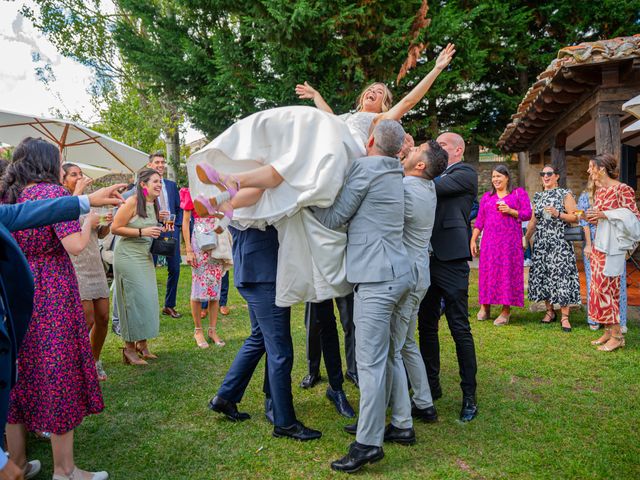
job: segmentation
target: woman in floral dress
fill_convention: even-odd
[[[81,229],[78,221],[64,222],[48,226],[20,231],[13,234],[29,262],[34,278],[34,305],[32,317],[18,355],[18,381],[11,391],[7,429],[8,448],[12,459],[19,465],[26,464],[26,431],[45,431],[51,433],[55,479],[80,478],[107,479],[107,472],[89,473],[76,468],[73,456],[73,432],[86,416],[101,412],[104,406],[93,357],[75,273],[69,254],[78,255],[89,242],[93,225],[97,224],[97,217],[91,214]],[[41,139],[26,138],[16,149],[11,163],[0,184],[0,197],[4,203],[20,203],[32,200],[57,198],[70,195],[61,185],[61,162],[57,148]]]
[[[526,237],[529,242],[534,235],[532,262],[529,274],[529,299],[533,302],[545,301],[546,313],[541,322],[547,324],[557,320],[553,305],[559,304],[562,312],[561,325],[563,331],[570,332],[571,328],[569,320],[569,305],[581,303],[578,273],[573,245],[565,240],[564,235],[565,226],[578,221],[576,204],[571,192],[567,189],[558,187],[559,174],[551,165],[546,165],[540,173],[544,190],[535,194],[533,199],[534,215],[528,225]]]
[[[217,346],[225,346],[224,342],[218,337],[216,329],[219,307],[219,302],[222,278],[226,270],[221,262],[212,261],[210,251],[203,251],[195,240],[195,232],[213,233],[216,228],[214,217],[208,218],[202,218],[195,212],[190,193],[188,188],[182,188],[180,192],[181,206],[184,212],[182,230],[185,241],[187,256],[187,262],[192,268],[191,310],[195,328],[194,335],[198,347],[208,349],[209,345],[203,333],[201,316],[202,302],[207,301],[209,319],[208,336]],[[192,215],[194,220],[193,225],[193,232],[190,228]],[[223,235],[230,235],[225,229]]]
[[[605,275],[605,267],[608,256],[600,241],[597,230],[590,258],[592,273],[591,287],[589,295],[589,317],[605,327],[605,333],[598,339],[591,343],[598,346],[598,350],[607,351],[612,351],[625,345],[620,326],[620,293],[621,275],[611,276]],[[607,212],[620,209],[625,209],[633,214],[631,218],[633,223],[640,219],[640,215],[635,200],[635,193],[631,187],[618,181],[617,159],[609,154],[604,154],[593,157],[589,164],[589,174],[598,187],[595,195],[593,208],[585,213],[590,224],[597,224],[596,230],[604,228],[603,222],[609,222]]]
[[[502,311],[493,324],[497,326],[506,325],[510,320],[511,306],[524,307],[524,254],[522,246],[522,221],[528,221],[531,217],[531,206],[527,192],[521,188],[512,189],[509,170],[502,164],[492,170],[492,191],[485,193],[481,199],[477,218],[475,223],[470,246],[473,256],[478,256],[477,238],[482,231],[479,271],[479,302],[481,306],[477,320],[486,320],[490,315],[491,304],[502,305]]]

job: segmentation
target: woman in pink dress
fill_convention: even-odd
[[[34,277],[34,297],[32,317],[18,355],[18,380],[11,392],[6,433],[8,446],[13,461],[22,466],[26,463],[26,431],[44,431],[51,432],[55,480],[78,479],[102,480],[108,478],[107,472],[84,472],[75,466],[73,452],[74,429],[81,424],[84,417],[101,412],[104,406],[93,357],[75,273],[69,254],[78,255],[88,244],[93,226],[97,225],[97,216],[90,214],[81,227],[78,221],[64,222],[48,226],[20,231],[13,234],[28,261]],[[70,195],[61,184],[62,172],[60,155],[56,147],[41,139],[26,138],[15,150],[12,161],[0,183],[0,199],[5,203],[20,203],[33,200],[49,199]]]
[[[497,326],[509,323],[511,306],[524,307],[524,258],[521,222],[530,220],[532,212],[528,193],[520,187],[512,190],[509,169],[503,165],[497,165],[492,172],[492,191],[484,194],[481,201],[470,244],[472,254],[475,258],[480,253],[479,274],[479,302],[481,306],[477,320],[486,320],[490,315],[491,304],[502,305],[502,311],[493,324]],[[482,231],[482,236],[480,252],[477,244],[477,239]]]

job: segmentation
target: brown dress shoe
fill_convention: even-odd
[[[173,308],[169,307],[164,307],[161,314],[170,316],[173,318],[180,318],[182,315]]]

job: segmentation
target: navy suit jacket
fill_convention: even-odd
[[[245,287],[250,283],[276,283],[278,249],[279,245],[277,232],[274,227],[269,226],[264,231],[252,228],[245,230],[240,230],[230,227],[230,231],[233,238],[234,285],[240,288]]]
[[[10,232],[25,229],[35,228],[60,222],[78,219],[80,212],[79,198],[70,196],[56,199],[28,202],[12,205],[0,205],[0,293],[2,301],[0,308],[0,438],[2,438],[6,421],[10,387],[15,383],[17,354],[32,314],[34,289],[33,278],[29,265],[19,246]]]
[[[180,207],[180,203],[179,192],[177,185],[173,180],[163,179],[167,193],[168,198],[167,199],[168,206],[170,213],[176,215],[175,226],[178,227],[182,225],[183,217],[183,212]],[[176,228],[177,232],[181,229]]]

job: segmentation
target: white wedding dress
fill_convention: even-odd
[[[233,174],[270,164],[285,179],[278,187],[266,190],[260,200],[253,206],[235,210],[232,225],[241,228],[263,228],[267,225],[275,225],[280,242],[276,288],[276,303],[280,306],[289,306],[299,302],[316,302],[345,295],[351,292],[352,287],[346,280],[345,264],[346,232],[328,229],[318,222],[310,211],[303,207],[312,206],[327,207],[332,205],[342,186],[351,160],[366,155],[365,144],[375,114],[362,112],[337,116],[311,107],[293,106],[262,111],[238,121],[201,150],[189,157],[187,165],[192,196],[216,193],[215,187],[201,183],[195,173],[195,164],[205,161],[221,172]]]

